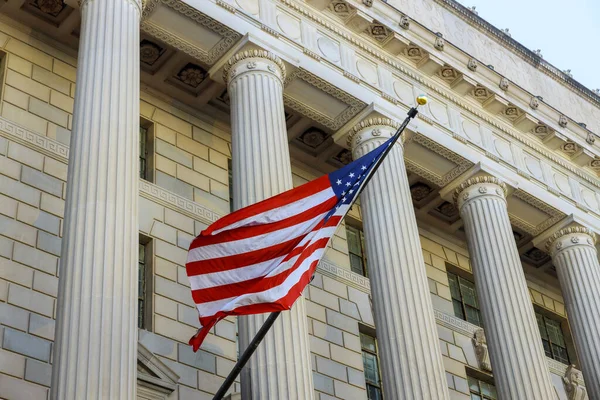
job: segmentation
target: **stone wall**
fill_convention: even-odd
[[[0,397],[11,399],[46,399],[50,382],[55,311],[64,207],[64,198],[71,125],[76,61],[69,55],[0,22],[0,48],[6,53],[3,58],[2,108],[0,122]],[[230,156],[230,138],[227,130],[211,123],[208,117],[187,112],[144,91],[140,108],[143,125],[148,127],[154,168],[150,182],[140,181],[140,234],[150,243],[152,276],[149,283],[151,315],[147,328],[139,331],[139,342],[179,376],[179,385],[169,399],[210,399],[236,361],[236,326],[233,317],[220,322],[206,340],[201,350],[194,354],[186,343],[197,328],[197,316],[192,303],[184,267],[187,249],[192,238],[210,223],[229,211],[228,160]],[[350,272],[345,227],[340,226],[313,282],[306,292],[314,384],[319,399],[366,399],[359,331],[374,329],[368,280]],[[423,230],[421,238],[434,306],[437,310],[440,344],[454,399],[468,399],[465,365],[478,369],[471,339],[475,327],[452,316],[452,307],[446,272],[446,261],[469,272],[470,268],[466,250]],[[564,305],[560,296],[541,285],[530,282],[532,300],[564,317]],[[315,177],[296,165],[293,180],[298,185]],[[361,219],[359,206],[354,206],[350,216],[358,223]],[[557,389],[564,391],[558,379]]]

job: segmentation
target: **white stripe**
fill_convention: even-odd
[[[286,256],[279,257],[252,265],[240,268],[201,275],[191,276],[189,278],[192,290],[199,290],[242,282],[260,277],[270,276],[274,276],[292,267],[301,254],[300,254],[283,263],[282,262]],[[314,242],[322,238],[333,235],[338,227],[327,227],[313,232],[305,237],[295,248],[303,247],[305,243],[310,240]]]
[[[312,262],[321,258],[324,253],[326,246],[317,250],[302,262],[300,266],[290,274],[286,280],[280,285],[262,292],[242,295],[240,296],[199,304],[196,306],[201,317],[206,317],[214,315],[220,311],[227,312],[242,306],[259,304],[264,303],[272,303],[286,296],[294,285],[297,284],[301,277],[309,268]]]
[[[327,213],[322,213],[311,219],[298,224],[294,225],[275,231],[252,237],[223,243],[208,245],[195,248],[189,251],[187,261],[188,263],[242,254],[261,249],[285,242],[304,235],[313,230],[316,225],[324,218]]]
[[[252,226],[270,223],[283,220],[295,215],[299,214],[314,207],[315,205],[320,204],[335,196],[335,194],[332,188],[328,186],[328,188],[309,196],[298,200],[292,203],[287,204],[277,208],[267,210],[261,213],[233,223],[227,226],[213,232],[211,235],[215,235],[224,231],[246,226]]]

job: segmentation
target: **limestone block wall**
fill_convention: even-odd
[[[0,21],[0,45],[2,68],[0,127],[0,399],[46,399],[50,382],[55,311],[64,207],[64,198],[72,114],[76,59]],[[230,156],[230,138],[226,128],[214,123],[210,117],[185,111],[145,91],[141,93],[140,116],[150,135],[149,143],[153,167],[148,182],[141,181],[139,209],[141,240],[148,243],[150,276],[147,285],[150,313],[146,328],[139,331],[139,342],[179,377],[177,388],[168,399],[210,399],[231,369],[237,357],[235,318],[227,318],[215,327],[198,353],[193,354],[187,342],[197,327],[196,313],[192,303],[184,267],[187,249],[192,238],[215,219],[229,211],[228,160]],[[345,226],[340,226],[314,280],[306,292],[314,384],[318,399],[366,399],[359,332],[374,330],[368,279],[350,272]],[[423,230],[421,238],[427,273],[438,324],[440,345],[453,398],[467,400],[466,365],[478,370],[471,339],[475,327],[454,317],[446,272],[446,261],[466,271],[470,270],[467,251]],[[530,282],[532,301],[564,317],[564,303],[560,295],[538,283]],[[295,186],[317,176],[305,166],[294,165]],[[560,379],[560,365],[555,365],[553,378],[560,393],[565,394]],[[354,206],[349,216],[360,224],[360,206]]]

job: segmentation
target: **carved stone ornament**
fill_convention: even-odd
[[[530,107],[533,109],[537,109],[539,106],[539,101],[537,97],[532,97],[530,101]]]
[[[592,133],[588,133],[586,140],[587,143],[591,145],[593,145],[595,142],[596,138],[594,134]]]
[[[445,41],[442,36],[438,36],[435,40],[434,46],[437,50],[442,51],[444,50],[445,42]]]
[[[479,328],[474,333],[472,340],[474,347],[477,360],[479,365],[479,369],[486,371],[491,371],[492,369],[488,349],[485,339],[484,333],[483,329]]]
[[[561,115],[558,122],[561,127],[566,127],[568,123],[566,116],[562,115]]]
[[[400,18],[399,26],[404,29],[409,29],[410,25],[410,18],[404,15]]]
[[[506,197],[508,193],[506,184],[499,179],[495,177],[489,176],[479,176],[474,178],[469,179],[465,182],[459,185],[454,194],[454,201],[457,205],[460,194],[469,188],[475,185],[484,184],[491,184],[499,186],[501,190],[502,195],[498,194],[495,190],[494,193],[502,197]],[[485,186],[481,186],[478,190],[479,193],[483,195],[488,193],[487,187],[486,189]],[[466,195],[469,192],[465,192]]]
[[[509,83],[508,79],[504,78],[503,77],[500,81],[499,86],[502,90],[507,90],[509,87]]]
[[[233,66],[238,63],[245,60],[255,58],[268,60],[274,63],[279,69],[281,73],[281,79],[284,79],[286,72],[285,65],[281,59],[270,52],[265,50],[259,50],[255,49],[241,52],[232,57],[229,61],[225,64],[223,72],[223,78],[225,82],[228,82],[230,72]],[[246,64],[249,69],[251,64],[254,66],[251,68],[256,68],[256,61],[250,61]]]
[[[594,232],[588,228],[580,226],[572,226],[558,231],[551,236],[546,243],[546,247],[548,251],[557,250],[579,244],[583,236],[587,240],[584,242],[594,247],[596,241],[596,236]],[[572,235],[570,239],[565,237]],[[554,242],[557,245],[553,246]]]
[[[582,380],[582,376],[581,371],[577,370],[574,365],[571,365],[566,369],[565,374],[562,378],[568,398],[570,400],[587,400],[588,398],[586,389],[580,383]]]
[[[353,148],[358,144],[354,139],[356,135],[368,128],[375,127],[380,127],[385,126],[390,127],[390,135],[392,134],[399,128],[400,124],[397,122],[388,118],[383,118],[379,117],[377,118],[371,118],[364,120],[360,122],[352,128],[348,134],[347,139],[347,143],[349,147]],[[370,132],[373,137],[382,135],[383,131],[379,128],[380,129],[374,129]],[[404,141],[404,134],[400,140]],[[377,136],[372,134],[377,133]]]
[[[57,17],[63,9],[65,5],[64,1],[60,0],[39,0],[31,2],[35,5],[34,6],[38,7],[41,11],[52,16]]]
[[[476,59],[472,58],[470,59],[469,60],[467,66],[469,70],[474,71],[478,70],[477,69],[478,63]]]
[[[362,1],[365,6],[370,7],[373,5],[373,0],[364,0]]]

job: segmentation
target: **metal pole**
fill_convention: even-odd
[[[213,400],[221,400],[229,389],[245,365],[257,348],[280,314],[282,312],[272,312],[269,316],[246,349],[238,360],[234,367],[225,380],[213,398]]]
[[[221,400],[229,389],[247,362],[253,354],[276,320],[281,312],[272,312],[269,316],[249,345],[245,350],[213,398],[213,400]],[[370,174],[363,182],[358,191],[360,193],[373,176],[383,160],[392,148],[412,118],[418,114],[417,108],[413,107],[408,111],[408,115],[396,132],[391,143],[379,159],[374,167],[371,169]]]

